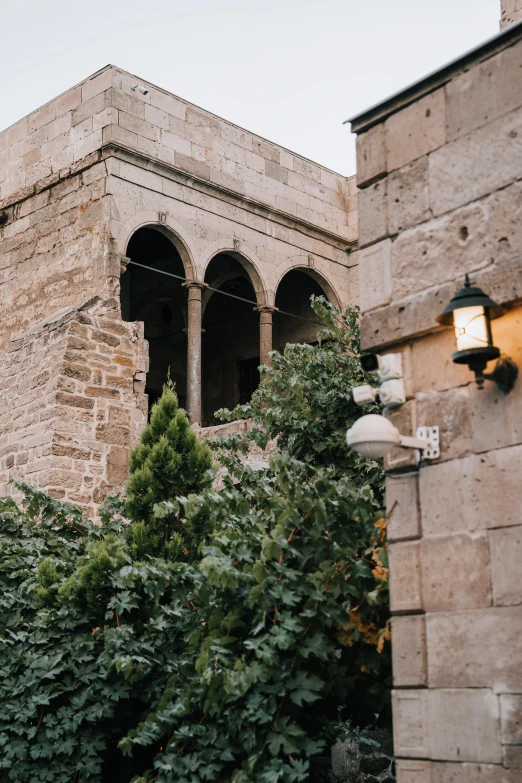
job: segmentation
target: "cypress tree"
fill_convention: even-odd
[[[188,529],[182,514],[183,507],[177,499],[200,491],[211,483],[211,453],[207,444],[198,438],[192,429],[186,412],[179,408],[178,398],[173,385],[170,381],[164,387],[162,396],[153,407],[149,423],[143,430],[139,445],[132,450],[130,464],[130,479],[127,486],[126,514],[132,523],[127,530],[127,539],[135,556],[163,553],[175,559],[193,553],[201,536],[197,531]]]

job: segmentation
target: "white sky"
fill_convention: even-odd
[[[354,139],[342,121],[376,103],[497,33],[500,0],[271,0],[52,0],[0,0],[0,72],[1,78],[0,129],[7,126],[110,62],[245,128],[346,175],[355,173]]]

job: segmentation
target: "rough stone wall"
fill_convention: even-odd
[[[450,361],[455,347],[453,330],[437,327],[435,319],[464,280],[465,273],[509,312],[492,324],[494,343],[522,367],[522,34],[509,47],[498,38],[496,54],[452,74],[434,89],[420,84],[418,99],[385,109],[372,126],[361,127],[357,142],[360,223],[360,287],[363,347],[367,350],[402,350],[408,370],[408,401],[391,416],[403,434],[412,434],[418,425],[439,425],[441,438],[441,459],[417,466],[414,451],[397,449],[386,459],[393,646],[395,747],[399,783],[515,783],[522,779],[522,585],[519,572],[522,552],[522,381],[507,397],[490,381],[479,391],[469,370]]]
[[[148,358],[143,353],[144,341],[134,324],[121,323],[116,301],[94,298],[77,307],[67,308],[32,328],[9,346],[0,377],[0,495],[13,493],[7,482],[11,479],[22,479],[53,497],[73,502],[91,515],[95,513],[94,504],[101,502],[109,491],[117,491],[127,481],[130,441],[135,441],[146,420],[146,398],[144,394],[144,381]]]
[[[82,302],[89,296],[100,292],[103,287],[101,280],[108,255],[105,206],[105,162],[97,163],[101,153],[94,153],[73,168],[64,170],[52,182],[43,179],[30,195],[12,203],[9,199],[0,203],[0,214],[4,215],[5,224],[0,229],[0,300],[2,304],[2,313],[0,321],[0,356],[12,337],[18,335],[42,319],[64,307]]]
[[[82,419],[82,436],[100,443],[88,457],[63,470],[85,469],[84,479],[61,480],[67,498],[89,506],[121,483],[121,471],[98,464],[102,459],[115,466],[116,447],[128,448],[128,444],[108,443],[102,449],[97,432],[91,432],[92,418],[106,410],[112,394],[111,427],[119,409],[124,418],[129,409],[142,410],[142,379],[135,384],[132,400],[130,388],[112,386],[99,363],[109,348],[100,336],[91,336],[83,373],[93,376],[45,375],[49,360],[41,346],[51,341],[55,367],[62,361],[58,338],[64,309],[77,308],[92,297],[118,300],[122,257],[132,234],[142,226],[155,226],[169,236],[182,256],[187,278],[203,280],[207,263],[219,252],[235,253],[246,265],[260,303],[273,305],[279,280],[290,268],[304,268],[321,282],[328,296],[338,304],[357,301],[356,202],[354,178],[347,179],[198,108],[148,83],[146,96],[132,89],[141,80],[109,65],[0,134],[0,370],[4,388],[0,390],[11,409],[26,398],[26,383],[33,384],[23,364],[31,362],[31,370],[54,407],[57,392],[90,401],[83,408],[61,401],[60,416],[74,434]],[[21,409],[15,426],[6,411],[0,422],[0,441],[5,451],[4,476],[25,477],[56,494],[60,483],[40,468],[40,459],[53,457],[53,465],[75,457],[32,451],[25,462],[25,432],[37,426],[39,438],[55,439],[55,422],[37,399]],[[118,304],[112,315],[114,338],[126,340],[125,334],[139,335],[141,327],[122,322]],[[146,349],[141,333],[139,348],[132,347],[126,379],[143,374],[140,356]],[[88,329],[90,325],[77,323],[74,329]],[[104,389],[95,400],[94,386]]]
[[[501,11],[500,28],[501,30],[513,23],[522,19],[522,4],[521,0],[501,0]]]

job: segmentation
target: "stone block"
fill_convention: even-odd
[[[501,694],[500,699],[501,733],[501,741],[505,744],[522,745],[522,694]]]
[[[522,769],[522,745],[506,745],[503,749],[503,765],[509,769],[520,770]]]
[[[388,171],[393,171],[441,147],[446,141],[446,118],[444,89],[438,89],[410,105],[390,116],[385,123],[385,140]]]
[[[390,261],[391,241],[388,239],[358,252],[359,268],[359,284],[361,308],[363,312],[371,310],[389,302],[391,298],[392,287],[391,282],[391,270]]]
[[[454,328],[448,328],[430,335],[414,340],[411,347],[412,354],[411,361],[411,394],[421,391],[426,392],[433,390],[442,391],[467,384],[470,380],[470,374],[467,366],[457,364],[452,361],[452,354],[456,349]]]
[[[359,246],[362,247],[373,243],[384,238],[388,235],[388,210],[387,187],[387,179],[377,182],[360,191],[358,195],[358,214],[359,236]]]
[[[519,773],[510,771],[505,769],[499,765],[464,763],[432,763],[432,779],[431,783],[520,783]]]
[[[107,459],[107,480],[109,484],[115,485],[122,484],[127,480],[129,472],[129,449],[113,446],[110,450]]]
[[[442,392],[432,391],[416,393],[416,408],[418,421],[428,425],[439,425],[441,460],[450,460],[466,456],[471,453],[472,443],[471,408],[468,388],[457,388]]]
[[[435,215],[440,215],[495,191],[522,177],[522,108],[517,110],[474,131],[468,135],[449,143],[432,153],[429,158],[429,172],[430,206]]]
[[[430,219],[428,184],[428,157],[423,157],[409,165],[404,166],[390,174],[387,179],[388,187],[388,225],[390,234],[395,234],[405,229]]]
[[[489,543],[490,547],[493,600],[495,605],[501,606],[522,604],[522,524],[516,527],[501,528],[489,531]],[[522,523],[522,508],[520,514],[520,522]]]
[[[396,764],[397,783],[432,783],[431,770],[431,765],[429,761],[415,760],[397,759]]]
[[[428,683],[430,688],[458,687],[469,688],[489,687],[495,692],[522,692],[522,668],[520,664],[522,653],[522,613],[516,608],[491,608],[466,612],[437,612],[426,616],[426,627],[428,654]],[[487,581],[487,572],[482,571],[482,580]],[[477,563],[477,570],[482,566]]]
[[[360,188],[368,186],[373,182],[383,177],[387,173],[385,140],[384,129],[384,123],[375,126],[366,132],[357,136],[356,144],[357,146],[357,184]]]
[[[416,431],[417,423],[415,401],[410,400],[398,408],[389,411],[386,415],[399,430],[402,435],[409,436],[414,436]],[[394,471],[416,468],[418,465],[418,452],[414,449],[407,449],[399,447],[394,447],[384,458],[385,469],[387,473]],[[419,424],[431,424],[431,422],[424,422],[420,421]]]
[[[522,470],[522,445],[490,452],[486,454],[475,455],[459,460],[422,467],[419,476],[419,490],[424,535],[439,535],[515,525],[520,524],[520,477]],[[440,506],[440,487],[444,487],[445,506]]]
[[[492,256],[485,203],[481,203],[463,207],[447,216],[436,219],[402,232],[392,244],[391,260],[394,300],[447,281],[453,281],[456,286],[464,284],[463,269],[470,273],[491,264]]]
[[[428,709],[430,733],[430,757],[437,760],[500,763],[502,755],[499,737],[499,712],[498,697],[488,689],[441,689],[428,691]]]
[[[82,84],[82,101],[84,102],[112,87],[114,74],[114,70],[111,66],[109,69],[102,71],[99,75],[95,75]]]
[[[493,383],[486,382],[482,390],[473,385],[471,389],[470,399],[471,403],[473,440],[472,445],[474,451],[479,453],[514,445],[522,442],[522,384],[519,380],[510,394],[506,395]]]
[[[471,609],[491,606],[491,592],[489,574],[489,549],[486,535],[462,533],[458,535],[423,539],[421,545],[421,563],[423,608],[428,612],[437,612],[461,609]]]
[[[420,567],[420,546],[418,542],[403,542],[389,545],[390,589],[390,603],[391,611],[395,613],[400,612],[418,611],[422,608]]]
[[[392,620],[392,639],[393,679],[394,687],[419,687],[427,684],[426,636],[425,627],[425,617],[421,615],[414,615],[410,616],[395,616]]]
[[[412,758],[429,758],[429,739],[427,715],[427,704],[428,690],[394,690],[392,694],[394,745],[394,751],[396,755]]]
[[[517,43],[485,61],[476,65],[450,81],[446,86],[446,113],[448,142],[464,135],[522,106],[522,91],[520,87],[520,75],[522,67],[522,41]]]
[[[518,182],[493,194],[486,201],[488,216],[488,223],[492,252],[496,260],[506,259],[513,256],[518,257],[522,254],[522,183]]]
[[[388,476],[386,482],[386,499],[387,537],[389,542],[419,538],[421,534],[420,523],[420,511],[418,489],[418,472]]]

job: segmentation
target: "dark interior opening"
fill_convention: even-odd
[[[248,303],[206,290],[203,295],[203,334],[202,339],[203,423],[209,425],[218,423],[214,416],[215,411],[222,407],[233,408],[239,403],[247,403],[259,382],[259,313],[254,310],[256,299],[255,291],[246,270],[237,259],[227,254],[219,254],[212,259],[207,268],[205,282],[214,288],[248,300]]]
[[[169,376],[174,381],[181,408],[186,406],[186,385],[187,345],[186,326],[187,294],[181,280],[129,265],[121,280],[121,297],[122,318],[127,321],[144,321],[145,338],[149,344],[149,368],[146,381],[146,392],[149,397],[149,409],[161,394],[163,386]],[[145,227],[140,229],[132,236],[127,248],[127,256],[133,261],[185,278],[184,267],[178,252],[170,240],[156,228]]]
[[[311,320],[301,320],[276,311],[273,320],[273,348],[283,353],[286,343],[314,343],[317,339],[317,333],[321,326],[321,321],[312,309],[310,299],[312,295],[321,296],[326,296],[324,291],[316,280],[304,271],[295,269],[290,271],[282,278],[276,293],[275,305],[279,309]],[[309,321],[315,321],[317,325]]]

